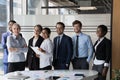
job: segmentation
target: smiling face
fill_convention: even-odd
[[[45,39],[49,38],[49,35],[47,31],[46,30],[42,30],[42,37]]]
[[[19,25],[15,23],[14,23],[12,27],[12,31],[15,36],[18,36],[20,32],[21,29]]]
[[[74,24],[73,28],[74,26],[74,32],[76,33],[80,33],[81,31],[81,26],[78,24]]]
[[[97,28],[97,29],[96,33],[99,38],[104,37],[104,31],[103,33],[102,28]]]
[[[34,36],[38,37],[40,35],[41,31],[36,25],[34,28]]]
[[[102,38],[103,37],[107,34],[108,30],[107,26],[105,25],[99,25],[97,28],[96,35],[97,33],[98,38]]]
[[[61,24],[57,24],[56,26],[56,30],[58,34],[59,35],[63,34],[64,30],[64,28]]]
[[[47,28],[47,27],[43,29],[42,32],[42,37],[45,39],[49,38],[51,33],[51,32],[50,28]]]

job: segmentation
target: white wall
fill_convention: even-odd
[[[16,20],[18,24],[19,23],[22,27],[22,32],[24,37],[25,37],[27,43],[28,41],[32,36],[33,34],[33,26],[37,24],[40,24],[45,27],[49,27],[52,31],[51,35],[51,39],[52,39],[57,35],[55,31],[56,31],[55,27],[56,23],[60,21],[64,22],[66,26],[65,33],[70,36],[74,35],[72,24],[73,21],[76,20],[76,19],[81,21],[83,25],[83,27],[82,31],[85,33],[90,35],[92,39],[93,43],[94,43],[97,38],[96,36],[96,32],[95,32],[98,25],[103,24],[107,25],[110,31],[110,29],[111,15],[109,14],[82,14],[78,15],[16,15],[14,16],[14,20]],[[110,33],[109,34],[108,32],[107,37],[110,38]]]
[[[61,21],[65,23],[67,27],[68,26],[71,26],[73,21],[77,19],[78,20],[80,20],[83,24],[85,26],[95,26],[101,24],[110,25],[110,23],[111,15],[109,14],[81,14],[79,15],[16,15],[14,16],[14,20],[15,20],[22,26],[34,26],[36,24],[42,24],[44,26],[55,26],[56,22]]]

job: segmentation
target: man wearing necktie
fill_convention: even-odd
[[[79,56],[78,51],[78,46],[79,42],[78,44],[79,39],[78,41],[79,37],[77,34],[76,45],[76,57],[78,57]]]
[[[82,27],[82,23],[80,21],[76,20],[73,22],[74,33],[75,31],[76,34],[72,37],[73,45],[73,55],[72,59],[73,69],[89,69],[89,63],[93,55],[93,47],[92,42],[90,36],[87,35],[81,32]]]
[[[56,25],[56,30],[58,34],[58,36],[54,38],[54,46],[53,59],[53,63],[54,69],[60,69],[58,70],[65,69],[69,69],[69,65],[72,57],[73,51],[72,39],[68,36],[64,34],[64,31],[65,27],[64,23],[60,22],[59,21]]]

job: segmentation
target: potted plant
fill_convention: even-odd
[[[112,71],[114,72],[114,78],[111,80],[120,80],[120,69],[116,69]]]

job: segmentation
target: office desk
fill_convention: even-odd
[[[45,70],[41,71],[18,71],[9,73],[5,75],[4,75],[2,80],[53,80],[53,78],[54,78],[61,77],[55,80],[94,80],[97,76],[98,73],[96,71],[90,70],[52,70],[48,71]],[[83,75],[86,77],[81,76]]]

